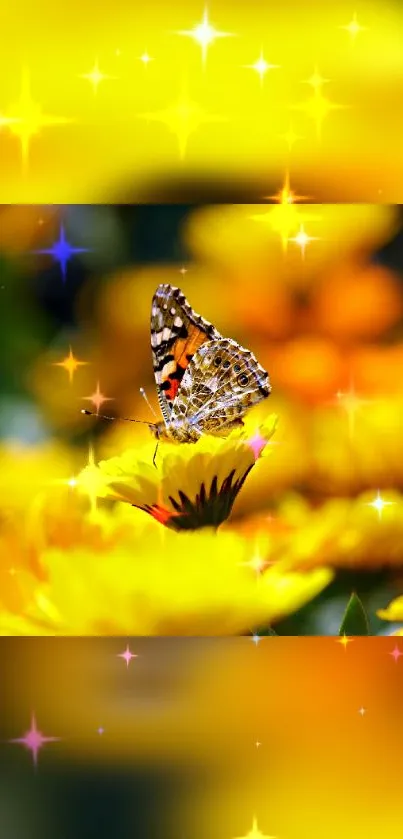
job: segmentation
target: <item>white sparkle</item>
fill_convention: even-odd
[[[141,61],[146,67],[150,61],[155,60],[151,57],[151,55],[150,57],[147,51],[145,51],[139,58],[140,62]]]
[[[291,241],[298,245],[301,249],[301,254],[303,259],[305,256],[305,250],[307,245],[312,241],[316,241],[319,239],[316,237],[312,237],[308,235],[304,229],[303,225],[301,225],[300,229],[295,237],[288,238],[290,242]]]
[[[191,37],[199,43],[202,49],[202,59],[204,65],[207,57],[207,50],[209,46],[215,39],[225,37],[231,37],[233,33],[221,32],[217,31],[210,23],[208,17],[207,6],[204,11],[203,21],[192,30],[179,31],[177,34]]]
[[[252,69],[256,71],[260,78],[261,85],[264,77],[269,70],[276,69],[280,69],[280,65],[276,65],[268,63],[265,59],[263,55],[263,51],[262,50],[258,59],[254,64],[250,65],[245,65],[248,69]]]
[[[383,511],[386,506],[390,506],[395,503],[390,501],[385,501],[381,496],[379,489],[375,498],[372,502],[367,502],[367,506],[372,506],[377,512],[379,520],[380,519]]]

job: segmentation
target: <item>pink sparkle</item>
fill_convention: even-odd
[[[33,711],[31,718],[31,728],[20,738],[11,739],[9,743],[16,743],[24,745],[32,754],[34,766],[37,767],[38,755],[39,751],[45,743],[61,741],[59,737],[48,737],[43,735],[37,728],[35,713]]]
[[[267,440],[257,431],[248,441],[248,445],[252,450],[254,454],[256,460],[258,459],[261,453],[267,444]]]
[[[108,401],[113,401],[113,398],[110,398],[103,395],[100,389],[100,384],[98,380],[96,390],[92,395],[83,398],[84,400],[91,401],[96,409],[96,413],[99,414],[99,411],[103,404]]]
[[[403,654],[400,650],[397,645],[396,645],[393,650],[389,653],[394,659],[394,660],[396,664],[398,660]]]
[[[130,662],[133,658],[137,658],[138,656],[134,654],[130,651],[129,645],[127,645],[126,650],[122,653],[118,654],[118,657],[120,657],[126,661],[127,669],[128,667]]]
[[[98,730],[98,734],[101,735],[104,733],[104,729],[103,727],[99,727]]]

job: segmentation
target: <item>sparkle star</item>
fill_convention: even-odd
[[[252,635],[251,640],[257,647],[261,640],[261,637],[257,634],[256,633]]]
[[[279,135],[280,139],[282,139],[286,142],[289,153],[297,141],[305,138],[296,134],[293,129],[292,125],[290,125],[288,130],[284,135]]]
[[[91,513],[95,515],[97,508],[97,499],[100,491],[104,490],[107,480],[100,472],[95,462],[95,457],[93,447],[91,444],[89,448],[88,460],[84,471],[81,473],[79,481],[77,481],[77,486],[83,493],[87,495],[90,502]]]
[[[140,61],[146,66],[153,60],[155,60],[151,57],[150,57],[147,51],[147,49],[139,58]]]
[[[89,364],[89,362],[81,361],[75,358],[73,354],[72,348],[70,345],[69,350],[69,354],[63,361],[59,362],[52,362],[53,366],[58,366],[63,367],[67,372],[69,377],[70,385],[73,381],[73,376],[77,369],[81,366],[85,366]]]
[[[383,500],[381,496],[379,489],[375,498],[372,502],[368,502],[367,505],[373,507],[377,512],[379,520],[381,519],[383,510],[386,506],[390,506],[394,504],[394,502],[388,501]]]
[[[297,230],[301,220],[301,214],[299,208],[294,204],[298,200],[302,200],[303,196],[297,196],[293,194],[289,188],[289,183],[286,178],[283,188],[278,196],[270,196],[270,199],[281,198],[277,205],[272,207],[269,212],[251,216],[253,220],[268,224],[275,233],[279,234],[284,252],[287,250],[291,233]],[[319,215],[306,213],[305,208],[303,216],[306,221],[316,221],[320,219]]]
[[[328,79],[323,78],[319,72],[316,66],[314,72],[309,79],[303,80],[302,84],[308,84],[316,91],[320,90],[324,84],[329,83]]]
[[[113,398],[105,397],[100,390],[100,385],[98,380],[96,390],[91,396],[82,397],[84,400],[91,401],[96,409],[96,414],[99,414],[99,411],[103,404],[108,401],[113,401]]]
[[[238,837],[238,839],[276,839],[276,837],[270,836],[265,835],[261,833],[260,829],[259,829],[256,817],[253,817],[253,823],[252,828],[246,836]]]
[[[248,69],[252,69],[256,71],[260,78],[260,83],[262,87],[264,77],[269,70],[276,69],[280,69],[280,66],[268,63],[265,59],[263,55],[263,51],[262,50],[258,59],[254,64],[250,65],[245,65]]]
[[[66,478],[62,479],[56,479],[50,482],[50,485],[59,486],[63,486],[73,490],[74,489],[78,486],[78,482],[77,478],[73,476],[67,479]]]
[[[301,254],[302,258],[305,258],[305,251],[308,244],[313,241],[318,241],[318,238],[309,236],[304,229],[303,225],[301,225],[300,229],[294,238],[293,236],[288,240],[297,244],[301,249]]]
[[[367,710],[363,707],[361,707],[358,712],[361,716],[362,718],[365,715],[366,711]]]
[[[89,444],[88,461],[75,480],[75,484],[77,491],[88,497],[90,504],[90,515],[93,521],[98,521],[97,498],[112,494],[109,488],[110,484],[114,484],[122,477],[117,474],[113,475],[106,475],[99,469],[96,463],[93,446]]]
[[[264,197],[274,201],[280,204],[291,204],[299,201],[308,200],[309,196],[301,196],[295,193],[291,190],[290,185],[289,173],[287,170],[285,177],[283,185],[279,192],[275,195]]]
[[[20,98],[10,109],[6,118],[8,127],[11,133],[15,135],[20,141],[23,167],[26,168],[28,163],[30,145],[32,138],[40,133],[41,129],[45,127],[61,125],[71,123],[73,120],[63,117],[54,117],[43,114],[40,105],[34,102],[31,95],[30,76],[28,70],[25,68],[22,73],[22,77],[20,93]]]
[[[353,17],[349,24],[338,27],[345,30],[349,33],[349,34],[352,41],[356,41],[355,40],[359,32],[365,31],[366,27],[361,27],[357,20],[357,15],[358,14],[354,13]]]
[[[202,60],[204,66],[206,61],[208,48],[216,39],[226,37],[231,37],[233,33],[220,32],[210,25],[208,18],[208,11],[205,7],[202,23],[196,25],[194,29],[190,31],[187,30],[176,32],[180,35],[191,37],[200,44],[202,52]]]
[[[38,754],[41,748],[47,743],[60,741],[60,738],[56,737],[48,737],[43,735],[37,728],[36,718],[34,713],[32,713],[31,720],[31,728],[25,733],[23,737],[12,739],[8,742],[23,745],[32,753],[33,762],[35,767],[37,766]]]
[[[345,651],[346,651],[348,644],[351,643],[352,639],[344,634],[342,634],[344,635],[337,639],[337,643],[339,643],[343,646]]]
[[[30,252],[37,255],[48,255],[53,257],[55,261],[59,263],[62,275],[63,283],[66,279],[67,265],[70,259],[76,255],[91,252],[86,248],[77,248],[70,245],[66,238],[63,224],[61,223],[59,237],[50,248],[38,249]]]
[[[395,645],[394,649],[389,653],[393,658],[395,662],[396,664],[398,660],[403,654],[397,645]]]
[[[242,565],[246,566],[252,569],[255,573],[257,577],[261,576],[262,572],[264,571],[268,564],[264,559],[260,556],[258,551],[256,551],[250,560],[243,562]],[[260,636],[252,636],[258,638]]]
[[[127,643],[126,649],[123,653],[119,653],[117,657],[121,657],[126,663],[127,668],[128,668],[130,663],[133,658],[137,658],[138,656],[134,654],[130,651],[129,645]]]
[[[315,72],[313,76],[305,82],[311,85],[314,89],[314,95],[304,103],[297,106],[293,106],[293,109],[303,111],[312,118],[315,124],[317,137],[319,141],[321,140],[323,123],[326,117],[331,111],[343,109],[345,107],[332,102],[322,94],[321,88],[328,80],[322,78],[319,73]]]
[[[151,120],[163,123],[175,136],[178,142],[180,159],[183,160],[185,157],[190,136],[194,132],[204,123],[209,122],[216,122],[223,121],[222,117],[213,117],[206,114],[198,104],[190,100],[184,91],[179,99],[168,108],[159,112],[139,115],[140,118]]]
[[[99,68],[98,60],[97,58],[92,69],[88,74],[81,74],[80,78],[87,80],[92,84],[94,95],[96,95],[98,91],[99,86],[102,81],[107,80],[115,79],[117,77],[106,75],[101,72]]]
[[[354,383],[351,379],[350,383],[349,390],[345,392],[339,390],[336,395],[339,405],[346,413],[348,421],[349,435],[351,441],[353,439],[355,431],[355,421],[358,411],[364,406],[370,404],[370,400],[366,400],[359,397],[355,390]]]
[[[252,437],[248,439],[247,444],[252,450],[254,455],[256,461],[258,459],[262,451],[265,447],[267,442],[265,438],[257,431]]]

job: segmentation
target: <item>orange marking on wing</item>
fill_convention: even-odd
[[[172,348],[172,352],[177,363],[181,365],[185,370],[189,363],[189,361],[186,356],[189,355],[193,355],[208,338],[205,332],[195,325],[189,326],[188,337],[184,339],[178,339]]]
[[[174,400],[178,392],[182,378],[190,362],[189,356],[193,356],[198,349],[207,339],[207,334],[197,327],[192,325],[189,329],[187,338],[183,339],[177,339],[173,345],[171,350],[176,365],[176,373],[180,367],[182,371],[180,380],[176,378],[172,378],[172,373],[167,376],[166,380],[170,385],[169,389],[164,391],[165,397],[170,401]]]
[[[164,393],[168,400],[173,401],[175,398],[179,388],[179,384],[180,384],[178,380],[173,380],[169,379],[170,383],[170,388],[164,391]]]

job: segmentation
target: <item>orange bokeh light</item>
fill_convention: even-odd
[[[362,265],[352,262],[346,262],[338,265],[326,278],[321,287],[317,291],[315,302],[316,319],[326,331],[336,338],[361,338],[377,337],[399,320],[403,311],[403,300],[396,279],[388,269],[375,265]]]

